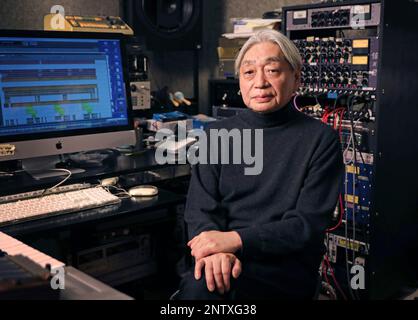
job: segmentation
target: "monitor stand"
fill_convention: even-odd
[[[64,161],[64,156],[60,155],[56,156],[53,156],[34,158],[22,160],[22,166],[25,171],[31,175],[34,179],[38,180],[55,177],[64,176],[68,175],[68,172],[60,169],[65,169],[71,171],[72,174],[76,174],[85,172],[84,169],[72,167],[68,162]]]
[[[2,177],[6,177],[13,176],[15,173],[16,172],[22,169],[22,164],[20,160],[10,160],[8,161],[0,161],[0,178]]]

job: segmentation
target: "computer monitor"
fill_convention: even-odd
[[[117,147],[123,145],[135,145],[135,137],[131,109],[127,67],[124,50],[124,36],[118,34],[57,32],[45,31],[20,31],[0,30],[0,161],[23,159]],[[6,155],[8,149],[10,154]]]

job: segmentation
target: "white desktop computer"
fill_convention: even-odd
[[[0,162],[18,160],[109,148],[125,145],[135,145],[135,134],[133,125],[129,84],[124,48],[124,36],[119,34],[79,33],[36,31],[18,31],[2,30],[0,34],[0,151]]]

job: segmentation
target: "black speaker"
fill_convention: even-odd
[[[147,49],[154,50],[189,50],[194,49],[201,44],[202,32],[202,0],[130,0],[125,2],[125,19],[133,28],[137,36],[141,36],[145,39]]]

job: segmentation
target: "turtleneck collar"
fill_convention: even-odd
[[[281,108],[279,110],[267,113],[261,113],[248,109],[240,113],[239,115],[241,119],[252,127],[259,128],[267,128],[272,127],[279,126],[288,122],[294,118],[298,113],[298,112],[293,105],[292,101],[291,101]]]

